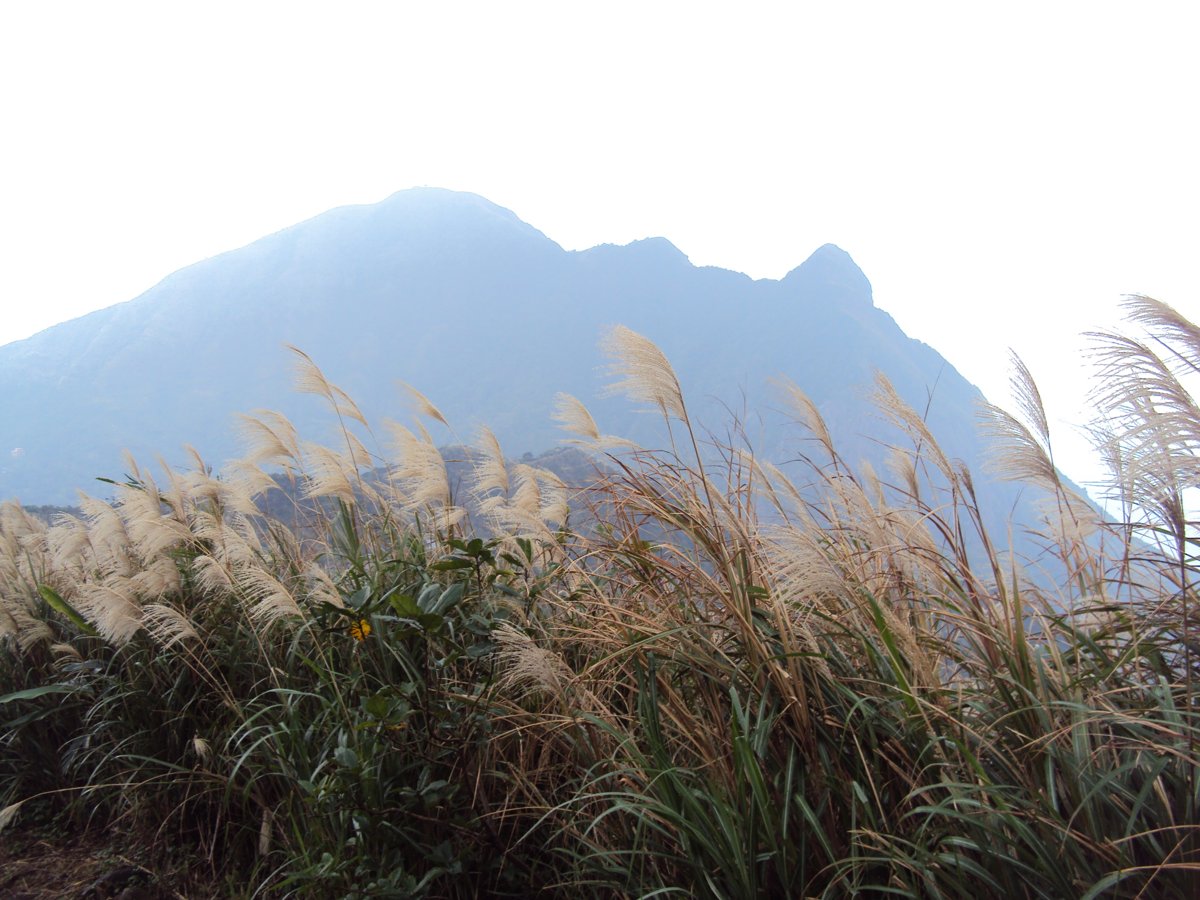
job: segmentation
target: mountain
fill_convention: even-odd
[[[884,371],[904,398],[923,412],[949,453],[978,469],[984,447],[973,422],[980,394],[933,349],[906,336],[888,314],[874,306],[869,281],[845,251],[826,244],[781,280],[755,279],[719,268],[697,267],[663,237],[569,252],[516,216],[476,195],[426,188],[402,191],[377,204],[338,208],[251,244],[178,271],[138,297],[0,348],[0,496],[30,503],[71,503],[78,487],[96,491],[96,476],[121,477],[123,447],[146,465],[162,454],[169,464],[182,463],[187,442],[215,466],[238,453],[232,414],[260,408],[280,409],[312,440],[332,439],[330,417],[317,399],[292,392],[290,343],[304,350],[359,403],[373,423],[406,415],[399,379],[427,393],[459,431],[444,442],[468,440],[476,423],[489,423],[510,456],[547,450],[564,437],[550,417],[556,391],[570,392],[587,402],[604,431],[655,442],[655,420],[618,399],[598,397],[607,379],[597,341],[608,326],[621,323],[652,338],[669,357],[699,418],[722,434],[733,412],[742,416],[757,451],[782,459],[808,452],[800,429],[785,426],[769,379],[786,374],[816,401],[851,458],[877,458],[881,423],[866,402],[874,370]],[[1012,496],[997,493],[995,505],[1007,511]]]

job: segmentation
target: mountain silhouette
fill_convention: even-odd
[[[183,444],[193,445],[214,467],[239,453],[233,414],[268,407],[289,415],[305,438],[334,440],[330,415],[317,400],[292,391],[290,344],[302,349],[357,401],[372,422],[407,416],[401,380],[432,398],[457,430],[444,443],[469,439],[476,424],[487,423],[511,457],[548,450],[564,437],[550,416],[557,391],[572,393],[587,403],[604,431],[652,443],[663,440],[659,423],[621,399],[601,396],[607,377],[597,340],[618,322],[653,339],[673,363],[695,415],[721,436],[736,417],[757,451],[783,461],[812,451],[803,431],[790,424],[770,381],[781,374],[795,381],[818,405],[849,458],[883,459],[886,428],[867,400],[875,370],[883,371],[906,400],[925,416],[947,452],[978,470],[984,447],[974,421],[980,393],[933,349],[906,336],[887,313],[874,306],[870,282],[846,252],[827,243],[783,278],[755,280],[737,272],[694,265],[664,237],[569,252],[512,213],[472,194],[423,187],[400,192],[377,204],[340,208],[172,274],[136,299],[78,318],[0,349],[0,497],[42,504],[72,502],[79,487],[96,492],[98,476],[121,478],[125,447],[144,465],[160,456],[171,465],[184,462]],[[1015,502],[1012,487],[991,485],[990,504],[1005,514]]]

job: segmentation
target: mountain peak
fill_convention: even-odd
[[[831,243],[826,243],[813,252],[806,261],[787,274],[781,282],[806,293],[818,292],[825,295],[834,294],[839,299],[873,305],[871,284],[865,275],[847,251]]]
[[[366,211],[369,216],[400,221],[424,231],[440,231],[448,227],[474,233],[509,234],[541,242],[554,243],[544,233],[520,219],[515,213],[475,193],[428,186],[420,186],[397,191],[378,203],[348,208]]]
[[[692,264],[687,256],[667,238],[655,236],[632,241],[627,244],[603,243],[578,252],[585,258],[593,261],[615,259],[635,262],[640,264],[663,263],[670,265],[680,265],[690,268]]]

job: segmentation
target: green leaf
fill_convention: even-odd
[[[51,684],[38,687],[30,688],[14,692],[0,697],[0,705],[21,700],[32,699],[51,694],[60,694],[73,693],[80,690],[79,686],[63,684]]]
[[[464,594],[466,585],[460,582],[452,585],[439,592],[440,585],[432,584],[422,590],[417,602],[424,612],[442,615],[460,602]]]
[[[435,613],[421,613],[415,617],[417,622],[427,631],[437,631],[445,624],[445,617]]]
[[[1109,873],[1094,884],[1087,892],[1082,895],[1081,900],[1094,900],[1119,883],[1132,875],[1138,874],[1136,870],[1118,870]]]
[[[48,605],[56,611],[65,616],[81,631],[91,636],[95,636],[99,633],[68,603],[55,591],[47,585],[38,585],[39,593]]]
[[[335,761],[340,765],[346,768],[353,768],[357,767],[359,762],[357,754],[351,749],[347,747],[337,747],[334,753]]]
[[[422,612],[416,601],[411,596],[404,594],[394,595],[389,598],[391,605],[398,615],[404,618],[414,619]]]
[[[346,604],[350,607],[357,610],[362,609],[368,602],[370,597],[371,589],[369,585],[365,585],[359,589],[353,594],[346,598]]]
[[[382,719],[386,717],[391,709],[392,701],[388,695],[382,693],[373,695],[365,700],[364,706],[369,715],[377,719]]]

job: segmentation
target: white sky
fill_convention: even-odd
[[[1200,318],[1200,277],[1193,259],[1200,241],[1198,13],[1187,3],[624,3],[159,3],[38,2],[0,5],[0,344],[138,294],[172,271],[341,204],[376,201],[401,188],[424,184],[473,191],[507,207],[569,249],[665,235],[697,264],[719,265],[760,277],[780,277],[828,240],[849,251],[874,284],[876,300],[909,334],[933,345],[993,399],[1006,399],[1007,347],[1018,349],[1038,377],[1054,418],[1076,421],[1083,390],[1080,331],[1116,322],[1115,303],[1123,293],[1146,292]],[[1072,475],[1090,477],[1087,461],[1062,433],[1060,459]]]

